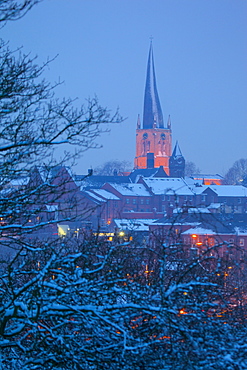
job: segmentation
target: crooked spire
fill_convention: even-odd
[[[144,102],[143,125],[143,129],[148,129],[156,127],[157,128],[164,128],[163,116],[157,90],[155,73],[153,55],[152,45],[152,41],[151,41],[148,60],[147,71],[145,91],[144,98]]]

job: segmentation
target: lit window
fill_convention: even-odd
[[[242,237],[240,240],[240,246],[244,246],[244,239]]]

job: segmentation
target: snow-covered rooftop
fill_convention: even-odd
[[[206,189],[210,189],[215,192],[218,196],[231,197],[247,197],[247,188],[243,186],[239,185],[202,185],[198,186],[193,186],[195,187],[190,186],[190,187],[193,192],[193,193],[198,195],[203,193]]]
[[[90,191],[85,191],[86,194],[95,200],[102,203],[106,202],[106,200],[101,197],[98,196],[89,190]]]
[[[200,235],[214,235],[216,234],[213,230],[201,227],[197,227],[195,228],[191,228],[187,230],[182,233],[184,235],[189,235],[193,234]]]
[[[239,236],[247,236],[247,230],[243,227],[244,228],[240,227],[242,228],[238,227],[235,227],[236,234]]]
[[[222,205],[222,203],[212,203],[206,208],[211,209],[219,209]]]
[[[211,187],[208,185],[201,185],[199,186],[195,186],[192,188],[190,189],[192,190],[194,194],[198,195],[202,193],[207,189]],[[219,186],[221,186],[220,184]]]
[[[219,195],[217,196],[236,197],[247,197],[247,188],[243,186],[239,185],[219,185],[221,186],[213,185],[208,186]]]
[[[26,177],[21,177],[17,179],[13,179],[10,181],[10,185],[14,187],[24,186],[28,184],[30,178],[28,176]]]
[[[149,225],[150,225],[156,220],[150,219],[114,219],[115,225],[116,223],[117,228],[125,230],[140,231],[149,231]]]
[[[58,205],[46,205],[46,208],[48,212],[54,212],[58,210]]]
[[[125,184],[120,184],[110,183],[111,186],[121,194],[127,196],[149,196],[150,198],[151,194],[148,191],[143,184],[131,184],[133,183]]]
[[[191,208],[188,208],[186,211],[189,213],[210,213],[209,209],[205,207],[199,207],[201,208],[195,207]],[[185,210],[182,208],[177,208],[173,210],[174,215],[175,214],[180,213],[184,213]]]
[[[121,199],[112,193],[104,189],[92,189],[92,192],[107,200],[119,200]]]
[[[151,189],[154,194],[166,194],[189,195],[193,195],[193,193],[188,186],[185,181],[181,178],[145,178],[143,179],[147,185]]]
[[[217,174],[193,174],[192,173],[191,178],[195,180],[204,179],[210,179],[215,180],[213,179],[223,180],[223,177],[221,175]]]

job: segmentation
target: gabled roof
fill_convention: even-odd
[[[120,194],[123,196],[139,196],[141,197],[146,196],[151,196],[150,192],[147,190],[143,184],[131,184],[133,183],[127,184],[118,184],[110,183],[109,185],[114,189]]]
[[[198,227],[191,228],[187,230],[182,233],[184,235],[188,235],[186,234],[190,235],[192,234],[203,235],[213,235],[217,234],[216,232],[209,228],[210,229],[205,228],[201,226],[196,226]]]
[[[61,176],[61,174],[67,173],[72,179],[74,176],[72,172],[70,167],[61,165],[48,166],[44,165],[42,166],[35,166],[33,170],[34,171],[35,171],[40,174],[41,179],[45,182],[49,180],[51,180],[59,176]]]
[[[168,177],[168,176],[164,170],[163,166],[158,167],[160,168],[154,168],[136,169],[134,170],[130,173],[129,178],[130,178],[132,182],[136,182],[141,177],[139,176],[146,177],[159,177],[164,178]]]
[[[216,194],[217,192],[218,196],[227,197],[247,197],[247,188],[243,186],[239,185],[218,185],[220,186],[215,185],[211,185],[209,186]]]
[[[223,176],[222,176],[218,174],[192,174],[190,177],[195,180],[211,179],[215,179],[222,180],[224,179]]]
[[[74,177],[74,181],[75,181],[77,185],[81,187],[81,190],[85,189],[94,188],[98,188],[102,187],[105,183],[120,183],[118,184],[130,183],[131,181],[129,177],[130,176],[103,176],[91,175],[93,176],[85,175],[75,175]]]
[[[188,186],[185,181],[181,178],[173,178],[169,177],[167,178],[143,178],[143,180],[149,188],[151,188],[152,192],[157,195],[160,194],[176,194],[193,195],[193,193]]]
[[[90,193],[93,193],[100,197],[101,197],[106,200],[119,200],[121,199],[114,194],[104,189],[91,189]]]
[[[193,188],[193,192],[198,195],[199,194],[203,194],[201,193],[207,192],[208,189],[212,191],[216,194],[221,197],[247,197],[247,188],[243,186],[239,185],[202,185],[200,186],[196,186]]]
[[[236,232],[236,226],[242,230],[247,230],[247,214],[244,218],[242,217],[246,215],[230,214],[223,214],[201,213],[185,213],[181,213],[175,214],[171,217],[165,217],[156,221],[154,224],[161,225],[168,225],[174,227],[177,225],[191,225],[192,228],[197,227],[203,228],[211,231],[211,233],[219,233],[231,234]],[[197,234],[195,231],[193,233]]]
[[[205,194],[207,190],[211,190],[215,193],[216,193],[211,187],[210,185],[201,185],[199,186],[195,186],[192,190],[195,195],[199,195],[205,192]]]
[[[10,187],[17,188],[22,187],[27,185],[30,179],[30,177],[28,176],[23,177],[25,176],[21,177],[15,178],[14,179],[10,179],[9,182],[6,181],[7,186]]]
[[[105,203],[106,201],[106,199],[104,199],[101,197],[90,191],[83,191],[83,194],[88,198],[92,200],[97,204]]]

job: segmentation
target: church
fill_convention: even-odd
[[[140,116],[138,116],[136,132],[136,155],[134,161],[134,169],[143,174],[144,176],[151,172],[149,170],[159,168],[160,177],[163,172],[163,177],[184,177],[185,161],[177,142],[172,153],[172,133],[170,115],[165,123],[160,102],[157,88],[154,64],[153,49],[152,43],[151,41],[149,52],[147,67],[146,82],[144,96],[144,103],[142,124]]]

